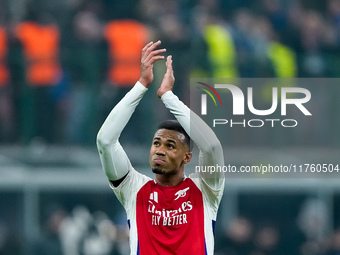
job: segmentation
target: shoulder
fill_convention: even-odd
[[[148,181],[152,180],[151,178],[145,175],[138,172],[133,168],[131,168],[131,169],[124,180],[118,185],[120,186],[114,187],[110,182],[110,186],[114,192],[118,199],[123,205],[124,207],[133,200],[134,200],[138,192]]]
[[[135,185],[135,187],[142,185],[143,185],[150,180],[152,180],[151,178],[145,175],[140,173],[137,171],[132,167],[122,182],[116,187],[114,187],[111,183],[110,186],[115,192],[125,188],[127,186],[129,186],[129,188],[133,188],[133,187],[129,185]]]
[[[205,179],[200,176],[201,175],[193,174],[189,174],[191,175],[187,178],[189,179],[193,182],[202,193],[204,201],[209,204],[214,208],[217,210],[218,207],[224,191],[224,181],[223,184],[220,188],[216,189],[215,189],[209,186]]]

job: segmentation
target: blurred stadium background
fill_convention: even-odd
[[[189,78],[205,77],[288,78],[338,78],[340,74],[340,0],[148,0],[0,0],[0,255],[129,255],[126,217],[122,207],[109,188],[100,164],[95,145],[96,134],[108,113],[139,77],[139,53],[142,45],[151,40],[162,40],[162,44],[173,57],[176,80],[175,92],[185,103],[189,101]],[[241,255],[333,255],[340,253],[340,180],[336,179],[228,179],[220,209],[216,235],[216,254]],[[336,87],[316,91],[328,107],[323,120],[310,126],[303,137],[302,146],[291,148],[291,134],[273,134],[267,128],[263,137],[277,137],[260,143],[258,138],[246,133],[241,136],[230,136],[230,147],[224,148],[230,164],[255,163],[258,155],[265,155],[269,158],[304,163],[339,163],[340,128],[339,103],[340,87]],[[148,151],[150,140],[159,121],[171,117],[154,94],[164,73],[163,62],[155,66],[155,81],[122,136],[121,141],[135,168],[149,175],[148,162]]]

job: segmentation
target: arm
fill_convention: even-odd
[[[166,51],[165,49],[155,50],[160,44],[160,41],[154,43],[150,43],[145,46],[142,51],[141,66],[141,73],[140,80],[135,85],[113,109],[105,121],[98,133],[97,138],[97,146],[104,171],[109,180],[113,183],[114,186],[118,186],[124,179],[132,167],[130,162],[126,154],[118,140],[120,135],[146,91],[148,86],[153,81],[153,73],[152,71],[154,62],[165,57],[158,55]]]
[[[167,71],[160,87],[157,93],[165,105],[176,118],[188,134],[198,147],[200,151],[199,154],[199,162],[200,166],[216,166],[217,163],[220,167],[224,165],[224,159],[222,147],[217,137],[210,127],[198,116],[193,112],[172,93],[174,81],[171,56],[169,56],[167,60]],[[201,176],[204,180],[212,189],[217,190],[223,187],[224,183],[224,177],[222,173],[215,173],[208,176]]]
[[[131,164],[126,154],[118,140],[122,131],[128,122],[138,104],[147,90],[139,81],[136,84],[112,110],[99,131],[97,137],[97,146],[104,171],[110,181],[114,181],[121,180],[125,176],[131,168]],[[117,187],[119,183],[115,183]]]

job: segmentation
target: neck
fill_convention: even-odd
[[[175,186],[181,183],[184,179],[184,174],[182,171],[182,173],[174,175],[158,174],[155,175],[155,179],[158,184],[162,186]]]

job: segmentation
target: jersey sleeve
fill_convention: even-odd
[[[215,165],[224,166],[224,159],[222,147],[218,139],[212,130],[200,117],[193,112],[182,102],[178,98],[172,91],[167,91],[161,98],[165,105],[176,118],[194,142],[199,147],[199,160],[198,164],[201,166],[217,166]],[[223,173],[216,172],[208,175],[201,175],[199,179],[202,183],[201,188],[205,186],[209,195],[215,194],[219,194],[219,191],[224,189],[224,178]]]
[[[150,180],[152,179],[138,172],[133,168],[131,168],[131,169],[126,177],[119,185],[118,187],[114,187],[110,181],[110,186],[121,203],[125,209],[129,218],[130,218],[131,211],[134,207],[133,206],[135,202],[137,193],[144,184]]]
[[[137,82],[135,85],[112,110],[99,131],[97,137],[97,147],[99,152],[101,163],[105,173],[109,180],[118,180],[125,176],[132,168],[130,161],[118,140],[122,131],[128,122],[147,89],[141,83]]]

